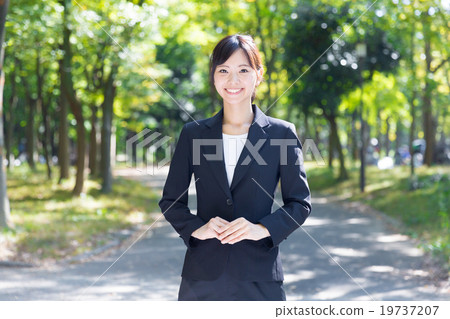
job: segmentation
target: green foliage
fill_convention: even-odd
[[[378,124],[377,121],[381,118],[381,132],[386,135],[386,119],[389,118],[392,124],[390,129],[394,130],[396,120],[402,120],[407,125],[411,120],[407,99],[400,89],[400,85],[393,74],[385,75],[379,72],[375,71],[371,81],[363,85],[363,94],[362,98],[365,110],[364,115],[365,120],[369,125],[374,127]],[[341,113],[347,112],[351,113],[358,110],[361,100],[361,91],[359,87],[344,97],[339,107]]]
[[[292,81],[301,81],[290,90],[291,99],[306,112],[312,107],[322,108],[325,116],[338,116],[337,108],[343,95],[353,90],[359,83],[361,70],[367,70],[369,81],[375,71],[391,71],[396,67],[398,56],[386,40],[385,31],[373,26],[369,27],[361,23],[352,27],[349,34],[345,34],[350,28],[344,28],[351,18],[349,5],[345,4],[341,7],[329,6],[325,5],[320,7],[304,6],[297,8],[295,15],[287,23],[287,32],[283,44],[285,49],[284,60],[284,66],[291,71],[288,78]],[[357,57],[355,47],[357,42],[364,42],[367,46],[367,57],[362,61]]]

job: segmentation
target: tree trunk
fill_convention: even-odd
[[[411,176],[414,176],[415,172],[415,168],[413,158],[413,142],[415,138],[416,114],[415,105],[415,101],[417,94],[417,90],[413,87],[410,100],[410,112],[412,120],[409,132],[409,149],[411,158],[410,164],[410,168]],[[413,75],[413,82],[415,82],[415,73],[414,69],[412,69]]]
[[[338,180],[344,180],[348,179],[348,175],[347,171],[345,167],[345,159],[343,154],[342,147],[339,137],[338,132],[336,120],[336,116],[330,116],[329,119],[331,134],[333,136],[334,140],[334,144],[338,153],[339,163],[340,167],[339,168],[339,173]]]
[[[5,75],[3,70],[4,52],[4,48],[3,44],[5,40],[5,25],[8,8],[9,4],[9,0],[0,1],[0,228],[8,227],[12,227],[10,220],[10,211],[9,200],[7,194],[6,176],[6,172],[4,166],[4,145],[3,112],[3,92],[5,79]]]
[[[32,99],[32,94],[26,80],[22,77],[22,82],[26,92],[26,99],[29,110],[28,112],[28,116],[26,128],[26,147],[27,161],[30,167],[34,171],[36,168],[36,159],[35,150],[36,142],[35,123],[34,125],[36,110],[36,99]]]
[[[62,92],[66,97],[72,112],[74,115],[76,122],[77,144],[77,156],[76,165],[77,169],[76,178],[76,182],[73,191],[73,196],[79,196],[83,190],[84,180],[84,169],[85,163],[86,141],[85,139],[86,135],[84,125],[84,118],[82,112],[82,106],[76,95],[74,88],[71,69],[72,65],[72,56],[70,40],[71,31],[68,26],[68,17],[70,14],[71,4],[71,0],[64,0],[63,4],[64,8],[63,29],[63,49],[64,53],[63,62],[62,75],[61,73]]]
[[[50,144],[50,126],[48,112],[49,105],[48,104],[43,102],[42,104],[43,120],[44,124],[43,141],[44,155],[46,164],[47,172],[47,176],[49,180],[52,178],[52,171],[51,167],[52,163],[52,157],[49,150]]]
[[[329,132],[328,145],[328,167],[331,168],[333,167],[334,151],[335,145],[334,147],[335,142],[335,138],[334,133],[335,133],[332,129],[330,124]]]
[[[351,117],[345,117],[344,119],[346,122],[346,126],[345,124],[346,129],[345,131],[347,139],[347,148],[349,152],[349,157],[352,158],[352,122]]]
[[[368,121],[365,121],[365,141],[366,149],[370,144],[371,146],[371,131],[372,127],[369,125]],[[368,114],[367,117],[365,118],[368,118]]]
[[[61,93],[60,98],[59,112],[58,119],[59,117],[58,140],[58,164],[60,168],[59,184],[61,181],[69,178],[69,148],[68,127],[68,123],[67,119],[68,115],[68,103],[67,99],[65,95]],[[60,74],[63,74],[63,63],[61,59],[60,64]],[[61,92],[63,91],[62,88],[63,84],[61,80]]]
[[[110,193],[112,189],[112,185],[111,158],[111,132],[113,113],[113,105],[115,94],[116,88],[114,82],[115,74],[117,71],[117,66],[113,66],[111,70],[107,81],[105,85],[103,108],[102,130],[101,145],[101,166],[102,188],[102,193]]]
[[[16,108],[18,103],[18,99],[16,87],[16,63],[12,69],[10,78],[11,84],[11,95],[9,101],[9,107],[5,117],[6,119],[6,134],[5,138],[6,150],[6,155],[8,171],[14,167],[14,156],[12,152],[13,138],[14,121],[15,121],[14,115],[14,111]]]
[[[397,158],[396,160],[399,161],[395,164],[397,165],[397,164],[401,165],[402,163],[401,153],[399,152],[401,144],[403,133],[402,128],[402,124],[400,119],[397,119],[396,126],[396,136],[394,149],[395,153],[394,153]]]
[[[42,111],[42,118],[44,126],[44,130],[42,138],[42,142],[47,171],[47,178],[50,180],[52,177],[51,163],[50,161],[51,159],[49,153],[49,147],[50,133],[48,113],[48,107],[47,103],[44,103],[43,98],[43,84],[45,73],[42,75],[41,70],[40,52],[38,46],[37,51],[36,67],[37,85],[37,109]]]
[[[334,140],[339,159],[339,174],[338,178],[339,180],[343,180],[348,179],[348,175],[347,170],[345,167],[345,162],[344,153],[342,150],[342,146],[341,141],[339,138],[339,136],[337,128],[336,117],[332,117],[331,120],[330,124],[331,126],[331,130],[335,133],[333,133],[335,140]]]
[[[317,119],[315,118],[317,117],[313,117],[313,122],[315,138],[317,146],[319,147],[319,145],[321,142],[321,140],[319,130],[319,124]]]
[[[350,149],[351,155],[352,160],[355,161],[358,159],[358,149],[356,124],[357,118],[357,114],[356,110],[354,110],[351,115],[351,132],[349,137],[349,141],[351,141]]]
[[[446,137],[445,130],[447,124],[447,119],[449,111],[449,108],[447,107],[443,107],[442,110],[441,119],[442,117],[442,124],[441,124],[437,126],[442,127],[439,137],[439,144],[441,145],[445,145]]]
[[[98,159],[98,141],[97,137],[98,131],[97,126],[98,128],[97,106],[92,104],[91,109],[91,120],[90,118],[91,125],[91,129],[89,139],[89,165],[90,175],[95,177],[97,175]]]
[[[424,44],[425,64],[426,64],[425,71],[426,72],[424,77],[425,81],[425,87],[423,91],[422,102],[422,110],[423,122],[424,136],[426,144],[424,159],[424,163],[428,166],[431,166],[433,161],[433,156],[435,145],[435,122],[433,119],[432,109],[431,106],[432,102],[431,81],[433,81],[431,78],[431,64],[432,60],[431,51],[431,43],[429,25],[429,16],[428,19],[423,18],[424,33],[423,31],[424,40]]]
[[[422,108],[423,118],[424,134],[426,145],[425,151],[424,162],[427,166],[431,166],[433,161],[433,155],[435,143],[435,137],[433,125],[434,125],[433,117],[431,107],[431,91],[429,82],[430,80],[425,76],[425,87],[422,99]]]
[[[29,108],[27,116],[27,121],[25,129],[25,133],[26,141],[25,150],[29,166],[33,172],[36,168],[36,139],[35,119],[37,103],[37,99],[33,98],[33,94],[30,85],[28,81],[28,77],[21,75],[21,83],[24,89],[25,95],[26,104]],[[17,60],[20,69],[22,69],[20,60]]]

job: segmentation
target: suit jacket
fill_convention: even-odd
[[[213,117],[187,123],[182,128],[172,159],[168,175],[159,205],[166,219],[174,228],[183,240],[187,248],[182,273],[183,277],[198,280],[213,280],[226,271],[239,280],[246,281],[280,281],[284,279],[279,252],[279,245],[289,234],[302,225],[311,212],[311,198],[302,156],[302,145],[297,136],[293,123],[267,116],[253,103],[254,118],[248,132],[247,140],[236,165],[231,185],[228,184],[223,156],[221,152],[223,108]],[[217,238],[200,240],[191,236],[194,231],[216,216],[231,221],[243,216],[252,223],[260,223],[268,229],[270,236],[257,241],[243,240],[234,244],[222,244]],[[197,201],[197,214],[192,214],[188,206],[188,188],[194,173]],[[283,205],[272,212],[273,197],[280,179]]]

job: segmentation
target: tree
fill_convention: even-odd
[[[337,119],[338,115],[337,109],[340,102],[340,96],[349,91],[357,81],[357,74],[351,67],[351,63],[341,64],[341,59],[346,62],[350,59],[348,55],[350,50],[345,45],[345,41],[337,41],[333,47],[329,48],[333,42],[333,36],[341,29],[340,20],[348,14],[345,7],[338,13],[336,8],[326,6],[321,11],[311,6],[306,5],[297,9],[294,16],[287,23],[286,36],[282,44],[285,49],[284,60],[284,67],[289,70],[289,79],[293,82],[299,79],[300,75],[304,74],[296,87],[292,87],[289,92],[290,100],[301,106],[306,113],[313,107],[319,108],[329,124],[329,164],[331,168],[334,149],[338,151],[340,164],[339,179],[347,179],[348,175],[345,166],[342,148],[338,133]],[[328,54],[323,54],[326,50]]]
[[[104,100],[102,106],[103,114],[101,148],[101,160],[102,192],[107,193],[111,192],[112,188],[112,180],[111,157],[111,141],[113,113],[113,105],[116,92],[116,86],[114,82],[118,66],[114,64],[111,69],[107,80],[104,87]]]
[[[398,54],[387,40],[385,31],[375,26],[376,18],[370,18],[370,23],[361,22],[353,27],[345,36],[345,40],[341,39],[344,29],[349,30],[352,15],[349,15],[349,8],[348,3],[339,8],[325,5],[319,7],[303,6],[295,11],[295,14],[287,24],[287,33],[282,45],[285,49],[284,62],[285,69],[290,70],[289,75],[292,82],[298,81],[297,85],[291,88],[289,93],[290,99],[305,110],[312,108],[319,109],[317,113],[323,116],[329,122],[329,166],[332,166],[333,152],[337,152],[339,160],[339,179],[346,179],[348,175],[345,166],[344,156],[338,130],[337,120],[341,115],[339,111],[339,106],[343,97],[355,89],[360,81],[360,75],[364,74],[364,81],[371,81],[375,71],[384,72],[392,72],[398,64]],[[362,41],[367,45],[367,56],[363,63],[356,58],[356,43]]]
[[[262,86],[258,91],[261,96],[260,104],[265,110],[266,115],[270,115],[276,109],[273,104],[277,102],[280,97],[281,90],[285,84],[280,78],[277,74],[280,70],[277,66],[281,61],[281,54],[280,46],[286,32],[286,19],[290,14],[292,10],[293,1],[267,1],[255,0],[250,9],[254,10],[254,14],[249,15],[257,18],[251,19],[247,22],[251,27],[255,35],[256,41],[260,40],[260,51],[263,55],[265,63],[264,81]],[[293,121],[290,116],[292,112],[292,103],[288,108],[287,120]],[[265,88],[264,92],[260,89]]]
[[[3,112],[3,91],[5,80],[5,75],[3,70],[4,52],[5,25],[7,13],[9,5],[9,0],[0,0],[0,227],[6,227],[10,226],[10,213],[9,200],[7,195],[6,174],[4,166],[4,145]]]
[[[90,126],[89,165],[91,175],[95,176],[98,168],[99,176],[102,180],[102,192],[107,193],[111,191],[113,182],[111,165],[113,148],[111,139],[115,138],[114,103],[117,93],[116,79],[120,71],[125,71],[127,79],[135,76],[125,68],[134,60],[134,55],[141,56],[141,52],[129,52],[135,49],[142,50],[143,40],[149,43],[150,37],[146,36],[153,31],[147,24],[153,24],[154,14],[152,8],[146,7],[141,3],[137,4],[117,1],[118,6],[109,6],[109,1],[100,1],[87,7],[82,7],[74,17],[79,27],[74,31],[77,41],[83,49],[78,52],[77,59],[81,59],[86,65],[82,72],[86,85],[81,88],[81,103],[90,105]],[[132,88],[133,94],[127,89],[123,79],[118,79],[127,96],[136,97],[137,87],[143,84],[135,78],[135,84]],[[101,124],[100,155],[97,156],[97,144],[98,128]],[[97,123],[99,118],[98,114],[101,114],[101,123]],[[99,168],[96,160],[100,157]],[[137,64],[133,68],[142,67]],[[127,103],[125,108],[130,108]]]
[[[434,78],[436,72],[450,60],[450,57],[444,58],[434,67],[432,65],[437,63],[435,63],[432,53],[432,47],[433,37],[437,37],[437,34],[431,30],[432,18],[428,10],[421,13],[421,20],[423,28],[423,34],[424,42],[423,40],[425,59],[425,67],[424,86],[422,98],[422,109],[424,134],[426,145],[424,159],[424,163],[429,166],[435,161],[436,134],[437,122],[436,115],[433,114],[432,105],[432,92],[437,88],[437,82]]]
[[[391,32],[390,36],[394,39],[400,49],[401,55],[408,57],[401,66],[400,70],[405,70],[397,76],[404,79],[404,84],[401,90],[408,97],[409,111],[411,115],[411,122],[409,136],[409,147],[412,155],[412,141],[418,138],[425,138],[426,144],[424,162],[428,165],[434,163],[439,151],[436,147],[436,133],[440,131],[442,137],[445,131],[445,118],[441,125],[438,118],[442,114],[444,118],[448,103],[447,68],[449,59],[448,42],[442,40],[448,37],[448,12],[439,1],[421,1],[414,0],[406,2],[387,2],[386,16],[389,21],[385,24],[387,29],[394,24],[396,32]],[[414,175],[414,161],[411,161],[411,175]]]
[[[6,112],[5,116],[6,124],[6,136],[5,140],[6,150],[7,167],[9,171],[13,167],[14,157],[12,150],[13,146],[13,137],[12,139],[13,133],[15,116],[15,110],[17,109],[18,99],[16,79],[16,71],[18,63],[15,63],[14,67],[10,71],[10,75],[11,91],[9,99],[9,108]],[[17,62],[17,58],[15,56],[14,59]]]
[[[60,183],[64,180],[69,178],[69,168],[70,164],[69,159],[69,143],[68,132],[69,128],[68,119],[68,112],[69,108],[68,101],[66,95],[62,93],[63,91],[63,85],[65,85],[64,81],[60,81],[60,96],[59,96],[57,113],[59,122],[58,131],[58,163],[60,170],[59,180],[58,183]],[[64,69],[63,68],[63,57],[58,61],[60,70]]]
[[[70,40],[71,30],[69,27],[69,19],[72,5],[71,4],[71,0],[62,0],[62,4],[64,8],[63,17],[63,42],[61,47],[64,53],[64,56],[62,61],[60,70],[62,94],[67,101],[74,116],[76,121],[77,141],[77,157],[76,164],[77,170],[76,177],[76,181],[73,191],[74,196],[79,196],[83,190],[84,180],[85,157],[86,135],[84,124],[84,118],[82,110],[82,105],[77,96],[74,88],[71,68],[72,66],[72,53]]]

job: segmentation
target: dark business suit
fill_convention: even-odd
[[[310,192],[303,164],[302,146],[296,134],[294,124],[267,116],[253,103],[254,120],[248,131],[247,143],[239,157],[230,187],[227,179],[223,156],[216,156],[222,146],[222,130],[223,108],[213,117],[185,124],[182,129],[171,163],[169,172],[159,205],[165,217],[179,234],[187,247],[182,273],[183,278],[206,281],[217,280],[225,271],[228,276],[239,281],[284,281],[278,245],[291,233],[304,223],[311,211]],[[270,236],[257,241],[243,240],[232,245],[222,243],[216,239],[199,240],[190,235],[216,215],[230,222],[242,216],[253,223],[260,223],[268,229]],[[196,181],[197,205],[197,214],[193,215],[188,207],[188,188],[193,174]],[[273,197],[280,178],[283,202],[283,206],[272,213]],[[212,145],[214,140],[220,141],[218,145]],[[290,141],[282,147],[282,141]],[[198,147],[199,143],[207,144]]]

